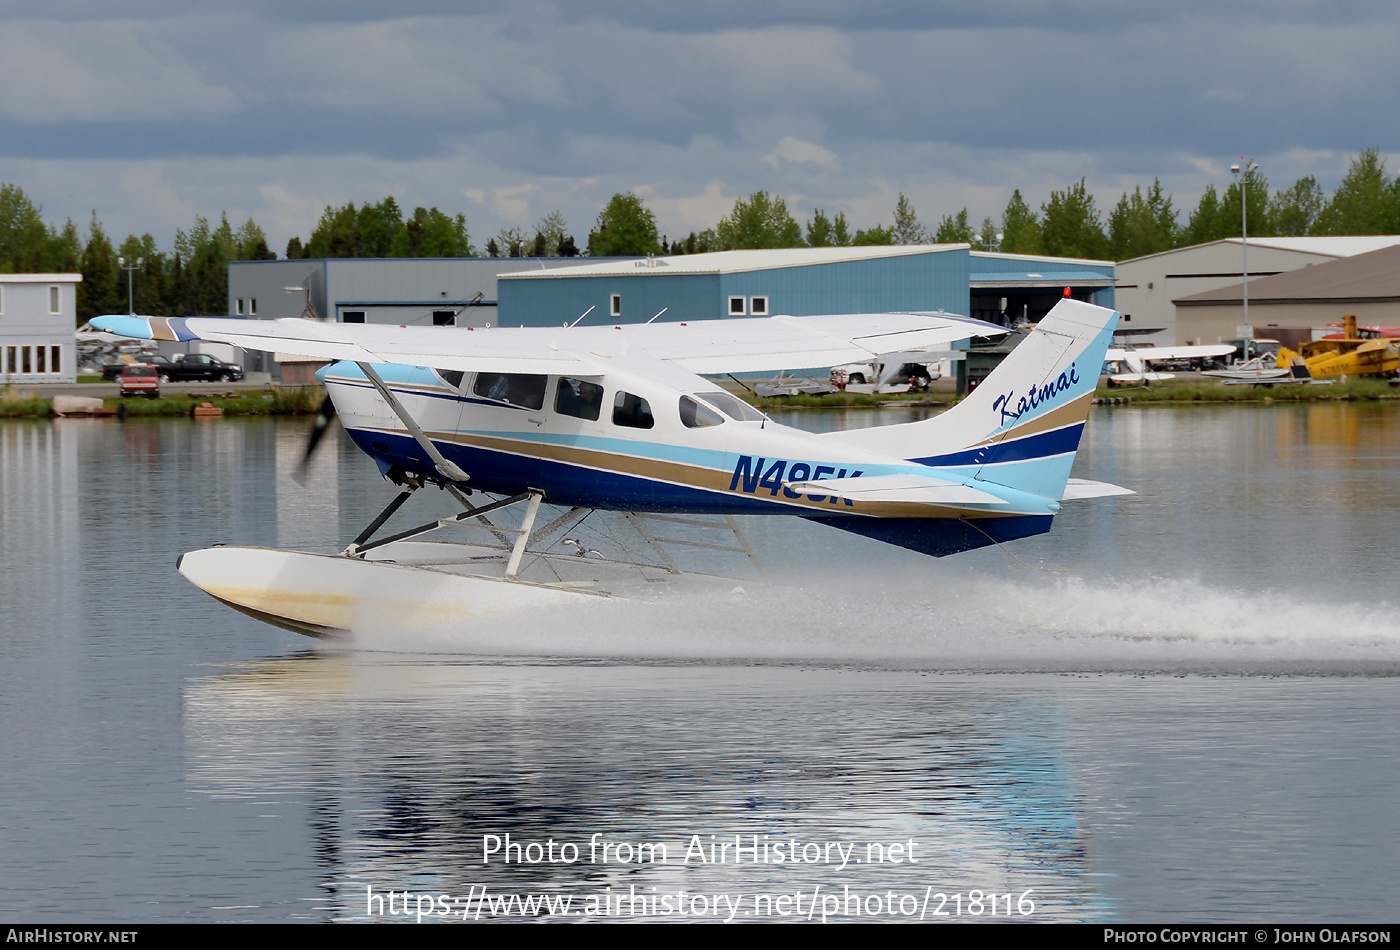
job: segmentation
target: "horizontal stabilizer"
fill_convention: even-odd
[[[787,483],[786,487],[796,494],[823,495],[863,502],[893,502],[951,506],[970,505],[1007,505],[1008,501],[998,496],[958,482],[915,474],[890,475],[831,479]]]
[[[1061,499],[1063,501],[1122,495],[1137,494],[1132,490],[1108,483],[1075,478],[1070,478]]]

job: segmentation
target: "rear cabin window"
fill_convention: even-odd
[[[537,410],[542,409],[547,383],[547,376],[534,374],[511,374],[479,373],[474,383],[473,393],[478,396],[503,402],[526,409]]]
[[[641,397],[620,391],[615,396],[612,420],[615,425],[643,429],[650,429],[654,427],[654,419],[647,400]]]
[[[554,410],[559,414],[596,422],[600,417],[604,391],[603,386],[583,380],[561,377],[559,381]]]
[[[698,428],[714,426],[722,424],[725,420],[719,413],[693,398],[687,395],[682,395],[679,402],[679,412],[682,423],[688,428]]]

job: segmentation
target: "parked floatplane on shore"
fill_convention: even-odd
[[[302,319],[262,321],[105,316],[92,325],[124,336],[182,341],[200,339],[332,362],[318,373],[349,436],[401,490],[381,514],[338,556],[246,547],[215,547],[184,554],[178,569],[194,584],[230,606],[268,622],[314,636],[334,636],[370,623],[397,629],[430,626],[503,611],[582,602],[643,589],[683,574],[666,547],[676,542],[754,558],[734,515],[792,515],[937,557],[1047,532],[1062,500],[1128,493],[1123,488],[1069,477],[1117,313],[1069,299],[1062,301],[967,399],[943,414],[919,422],[815,435],[777,424],[699,374],[751,373],[834,365],[896,352],[945,349],[956,340],[1005,332],[989,324],[944,314],[861,314],[550,329],[411,328],[325,323]],[[568,533],[593,510],[623,512],[656,561],[620,565]],[[462,505],[459,513],[374,541],[374,535],[411,495],[426,484],[442,487]],[[458,525],[478,528],[486,543],[427,542],[421,536]],[[487,518],[510,507],[524,510],[517,528]],[[694,531],[724,529],[733,541],[696,541]],[[689,538],[662,537],[657,523],[693,532]],[[563,507],[563,513],[541,526],[541,504]]]

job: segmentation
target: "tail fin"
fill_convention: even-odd
[[[1065,298],[1037,326],[967,398],[946,413],[920,422],[833,434],[833,438],[873,450],[1054,499],[1063,494],[1108,347],[1120,316],[1116,311]]]

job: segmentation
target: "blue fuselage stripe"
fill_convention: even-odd
[[[1065,427],[1017,439],[1009,438],[1005,441],[945,455],[912,459],[921,464],[941,467],[952,466],[969,466],[1039,459],[1076,452],[1085,426],[1083,422]]]

